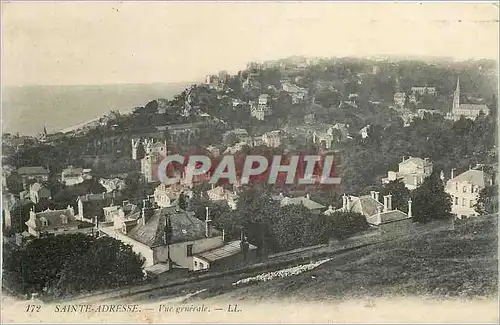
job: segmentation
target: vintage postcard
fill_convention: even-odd
[[[431,323],[498,323],[498,102],[499,8],[496,2],[320,2],[2,1],[1,121],[2,133],[2,280],[1,323]]]

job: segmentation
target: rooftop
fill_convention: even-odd
[[[170,215],[172,230],[172,237],[169,242],[171,244],[197,240],[205,238],[205,223],[194,216],[194,213],[179,210],[175,207],[162,208],[156,209],[144,226],[140,220],[138,225],[131,229],[127,234],[131,238],[140,242],[150,247],[160,246],[164,245],[164,232],[168,215]],[[221,236],[221,232],[211,226],[211,237]]]
[[[205,260],[209,262],[213,262],[227,257],[232,256],[240,252],[241,252],[240,241],[236,240],[228,243],[223,246],[203,252],[196,254],[195,256]],[[249,243],[249,250],[257,249],[257,247]]]
[[[485,178],[486,176],[484,172],[480,170],[467,170],[467,171],[457,176],[450,180],[448,181],[451,182],[456,182],[463,183],[463,182],[467,183],[481,187],[485,187]]]
[[[378,216],[379,215],[375,214],[367,218],[367,221],[369,224],[376,225],[399,221],[402,220],[411,218],[407,215],[407,214],[401,211],[397,210],[393,210],[385,212],[381,212],[380,217],[381,215],[381,221],[379,224],[378,220]]]
[[[286,197],[281,200],[281,204],[282,208],[284,206],[293,204],[298,205],[304,205],[307,209],[312,210],[322,209],[326,207],[306,197],[300,197],[292,198]]]

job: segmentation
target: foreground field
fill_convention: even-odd
[[[430,232],[375,245],[337,256],[314,269],[300,274],[268,281],[234,286],[222,285],[215,295],[211,289],[197,296],[198,300],[217,296],[217,300],[268,300],[292,298],[299,300],[313,300],[346,299],[366,297],[397,296],[424,296],[449,298],[496,297],[498,277],[497,232],[497,216],[471,219],[450,231]]]

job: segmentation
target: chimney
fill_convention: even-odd
[[[379,201],[379,192],[377,191],[373,192],[375,193],[375,195],[374,199],[377,201]]]
[[[210,208],[206,207],[206,211],[205,226],[205,236],[208,238],[210,236],[210,232],[209,223],[211,220],[209,218],[209,209]]]
[[[225,231],[226,230],[222,229],[222,238],[223,244],[225,241]]]
[[[342,197],[343,201],[342,209],[345,211],[347,210],[347,207],[348,199],[345,193],[344,193]]]
[[[375,199],[375,191],[370,191],[371,198]]]
[[[412,201],[410,198],[408,201],[408,217],[411,218],[412,216]]]
[[[457,168],[453,168],[452,170],[451,168],[451,179],[455,178],[454,177],[454,172],[456,169]]]
[[[143,225],[147,224],[146,223],[146,201],[148,200],[143,200],[142,214],[141,217]]]
[[[389,194],[384,196],[384,212],[386,212],[392,210],[392,196]]]
[[[402,162],[404,162],[406,157],[404,156],[403,155]]]
[[[377,219],[376,224],[378,225],[382,223],[381,215],[381,211],[382,209],[379,205],[377,208]],[[384,195],[384,201],[386,197]]]
[[[308,192],[306,195],[306,199],[310,200],[310,195]]]

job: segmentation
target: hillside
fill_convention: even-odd
[[[272,300],[279,299],[316,300],[403,295],[408,296],[461,297],[468,298],[482,296],[495,297],[497,290],[498,265],[497,244],[497,216],[480,219],[471,219],[460,225],[456,224],[455,230],[444,232],[431,232],[368,247],[335,257],[310,271],[284,278],[244,285],[234,289],[226,285],[217,292],[226,291],[215,299],[220,301],[247,300]],[[208,293],[206,298],[199,295],[197,299],[208,298]]]

